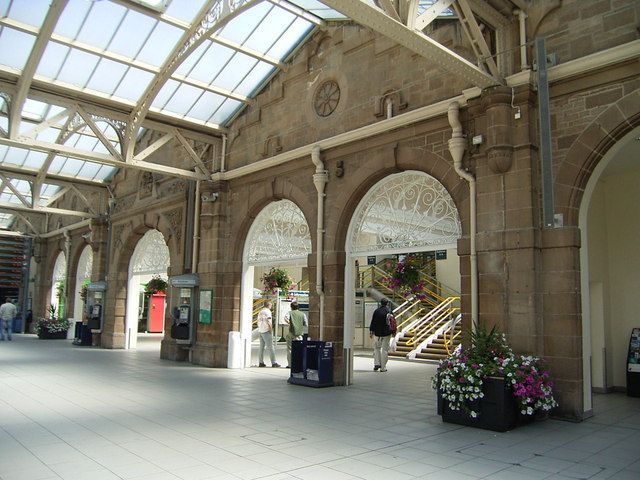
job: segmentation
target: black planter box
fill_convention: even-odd
[[[505,384],[504,378],[491,377],[483,379],[483,389],[484,397],[473,403],[480,415],[475,418],[470,417],[464,410],[450,410],[448,401],[442,398],[439,391],[437,397],[437,411],[444,422],[452,423],[502,432],[510,430],[518,425],[519,414],[517,404],[510,387]]]
[[[39,339],[66,339],[67,337],[67,331],[55,332],[50,332],[42,330],[38,335]]]

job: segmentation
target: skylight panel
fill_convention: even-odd
[[[229,62],[226,67],[222,70],[214,82],[215,85],[233,91],[237,85],[241,82],[250,71],[257,63],[257,60],[241,53],[237,52]]]
[[[25,101],[22,112],[22,117],[35,120],[39,122],[42,121],[46,114],[48,108],[48,104],[27,98]]]
[[[30,197],[31,193],[30,184],[28,181],[19,179],[12,179],[11,182],[15,189],[24,196],[29,195]]]
[[[205,92],[202,96],[193,106],[187,114],[187,117],[196,119],[201,121],[206,122],[222,104],[225,100],[227,98],[210,92]]]
[[[236,16],[226,25],[219,31],[219,35],[242,45],[245,41],[264,19],[270,11],[274,9],[274,6],[268,2],[262,2],[247,10],[240,15]]]
[[[267,52],[268,55],[275,58],[284,59],[314,27],[310,22],[301,18],[297,18],[293,24],[286,31]]]
[[[0,213],[0,228],[7,229],[8,229],[13,219],[13,215],[5,213]]]
[[[263,53],[267,51],[287,29],[294,21],[297,16],[280,8],[274,8],[265,19],[251,35],[247,40],[244,45]]]
[[[165,12],[168,16],[177,18],[186,22],[191,23],[204,4],[204,0],[172,0]]]
[[[267,77],[273,73],[275,69],[272,65],[262,62],[258,62],[258,63],[245,78],[235,89],[235,93],[239,93],[248,96],[254,94],[256,89],[260,87]]]
[[[78,177],[89,179],[93,179],[100,170],[101,165],[96,163],[90,162],[85,162],[85,163],[78,173]]]
[[[213,42],[206,40],[200,44],[193,53],[183,60],[181,64],[177,68],[175,74],[189,76],[191,71],[196,64],[201,61],[202,57],[209,48]]]
[[[158,22],[142,50],[136,59],[158,67],[162,66],[165,61],[173,49],[179,41],[183,33],[180,29],[169,25],[163,22]]]
[[[14,0],[11,4],[8,14],[8,17],[33,26],[40,27],[42,24],[49,8],[50,0]]]
[[[10,148],[4,145],[0,145],[0,164],[4,162],[5,160],[5,158]]]
[[[234,54],[234,50],[228,48],[218,44],[213,44],[207,51],[187,76],[199,80],[208,84],[216,77],[227,64]]]
[[[4,159],[4,162],[7,163],[13,164],[18,166],[22,166],[29,151],[25,149],[10,147]]]
[[[9,189],[5,188],[0,195],[0,199],[5,202],[9,202],[12,203],[11,200],[15,197],[11,192]]]
[[[75,39],[80,31],[92,5],[92,2],[88,2],[85,0],[70,0],[64,9],[54,29],[54,32],[67,37]]]
[[[125,56],[132,59],[136,57],[147,40],[154,27],[158,21],[146,15],[130,10],[129,10],[114,36],[108,48],[109,50]]]
[[[61,188],[57,185],[50,184],[46,183],[42,183],[41,197],[47,198],[47,199],[56,194],[60,189]]]
[[[116,90],[115,95],[122,98],[136,102],[144,92],[150,82],[153,78],[153,74],[131,67],[124,76],[120,84]]]
[[[326,20],[334,19],[335,20],[340,20],[348,18],[340,13],[328,7],[322,3],[316,0],[290,0],[290,2],[304,9],[317,16]]]
[[[186,84],[181,84],[167,104],[165,105],[164,109],[178,114],[183,115],[188,111],[189,111],[196,101],[201,97],[204,92],[203,90]]]
[[[121,63],[102,58],[87,84],[87,88],[112,95],[127,71],[128,67]]]
[[[65,59],[70,50],[70,48],[54,42],[49,42],[36,70],[36,74],[52,79],[56,78]]]
[[[231,116],[236,111],[242,106],[241,102],[231,99],[226,99],[224,103],[209,120],[209,122],[220,124],[224,124]]]
[[[74,146],[76,148],[87,151],[94,151],[94,150],[99,142],[99,140],[94,137],[91,137],[87,135],[82,135],[74,134],[69,140],[66,144]]]
[[[48,154],[44,153],[45,152],[30,151],[26,157],[23,166],[28,168],[39,169],[43,166]]]
[[[78,35],[77,40],[102,49],[106,49],[115,32],[127,11],[127,9],[115,3],[104,1],[92,2],[92,7]]]
[[[157,108],[162,109],[170,99],[180,85],[180,83],[174,80],[168,80],[163,86],[158,93],[152,102],[152,106]]]
[[[35,41],[35,36],[28,34],[7,27],[3,27],[0,31],[0,64],[20,70],[23,69]]]
[[[0,116],[0,128],[4,130],[6,133],[8,130],[8,118],[4,116]]]
[[[76,159],[75,158],[67,157],[67,158],[63,165],[61,166],[60,171],[61,174],[69,175],[74,177],[78,175],[78,173],[84,165],[85,161]]]
[[[58,76],[55,80],[59,80],[74,85],[84,88],[99,60],[99,57],[72,48],[68,56],[63,65]]]
[[[60,129],[48,128],[41,132],[36,135],[36,140],[51,143],[55,143],[59,135]],[[26,124],[27,128],[25,130],[31,129],[34,126],[31,124]],[[23,124],[24,126],[24,121]]]
[[[117,170],[115,167],[105,165],[101,165],[101,166],[98,172],[93,178],[93,180],[105,181],[111,178]]]

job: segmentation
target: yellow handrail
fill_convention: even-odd
[[[449,330],[444,332],[443,337],[445,349],[447,353],[447,355],[449,355],[453,352],[450,348],[450,344],[452,344],[455,339],[461,334],[461,331],[455,331],[455,324],[454,327]],[[449,333],[450,332],[454,332],[454,334],[453,335],[449,335],[449,339],[447,339],[447,333]]]
[[[448,319],[459,310],[459,307],[449,307],[451,308],[444,309],[440,312],[430,321],[423,324],[419,330],[415,331],[413,337],[405,343],[409,346],[421,344],[420,343],[441,326],[442,322]]]

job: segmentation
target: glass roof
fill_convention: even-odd
[[[82,94],[84,98],[95,99],[96,105],[107,99],[132,113],[145,97],[150,99],[150,112],[194,126],[209,128],[214,132],[226,127],[279,69],[295,49],[323,19],[342,19],[346,18],[316,0],[262,1],[235,0],[234,7],[244,9],[217,29],[208,23],[215,15],[218,3],[205,0],[69,0],[57,17],[50,10],[51,0],[0,0],[0,72],[14,75],[19,83],[25,69],[34,71],[32,80]],[[91,154],[116,156],[123,151],[122,134],[117,125],[93,116],[93,128],[63,101],[56,105],[55,96],[26,97],[18,122],[17,134],[38,142],[65,145],[67,153],[49,153],[0,144],[0,166],[35,177],[38,173],[70,180],[79,179],[96,183],[109,182],[117,168],[91,159]],[[162,76],[183,46],[194,40],[202,40],[198,47],[180,61],[167,78]],[[0,96],[0,133],[8,137],[10,109],[4,97]],[[30,203],[34,181],[10,179],[11,185]],[[23,204],[6,182],[2,182],[0,196],[3,203]],[[42,183],[38,204],[42,205],[62,187]],[[35,47],[43,52],[39,60],[29,60]],[[2,212],[0,228],[5,227],[11,216]],[[48,24],[52,32],[50,36],[37,37]],[[88,152],[89,160],[85,154],[73,157],[73,150]],[[204,39],[199,32],[209,29]]]

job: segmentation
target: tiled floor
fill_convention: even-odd
[[[640,400],[617,394],[596,397],[595,417],[580,424],[549,420],[501,434],[442,423],[435,414],[435,395],[428,385],[434,366],[392,360],[387,373],[372,372],[372,359],[356,357],[355,385],[318,389],[286,384],[288,369],[252,368],[244,370],[212,369],[159,360],[157,338],[140,339],[138,350],[118,351],[76,347],[65,341],[15,335],[13,342],[0,342],[0,480],[77,479],[97,480],[116,479],[279,479],[328,480],[357,479],[378,480],[427,479],[640,479]],[[284,350],[278,350],[278,359],[284,359]]]

